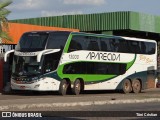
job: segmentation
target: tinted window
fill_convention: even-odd
[[[28,52],[26,51],[30,52],[35,51],[39,51],[45,49],[45,45],[47,41],[47,39],[49,35],[48,33],[44,33],[40,32],[42,33],[27,33],[22,36],[19,43],[18,44],[16,48],[17,51],[23,51],[21,52],[25,51]]]
[[[113,64],[109,63],[105,63],[89,62],[76,62],[78,63],[73,63],[65,65],[63,71],[64,74],[87,74],[85,73],[90,74],[104,74],[119,75],[124,74],[126,71],[126,64],[119,64],[115,63]],[[80,66],[82,67],[79,67]]]
[[[90,74],[106,74],[117,75],[124,74],[126,71],[126,64],[121,64],[113,63],[115,64],[107,63],[98,63],[90,62],[92,63],[87,63],[87,73]]]
[[[101,51],[110,51],[111,49],[109,45],[109,39],[101,38],[100,44],[101,46]]]
[[[155,54],[156,44],[155,43],[147,42],[135,41],[131,41],[127,40],[128,46],[128,51],[129,49],[128,53],[144,54]]]
[[[86,42],[87,47],[86,50],[95,51],[99,51],[100,49],[99,45],[100,39],[99,37],[89,36],[85,36]]]
[[[110,52],[117,52],[118,51],[119,41],[119,40],[112,38],[111,38],[109,42],[109,43],[111,50]]]
[[[100,39],[101,51],[110,52],[116,52],[127,53],[142,54],[153,54],[155,53],[156,45],[155,43],[148,42],[134,41],[122,39],[114,38],[116,39],[112,38],[102,38]]]
[[[118,39],[114,38],[116,39],[112,38],[101,38],[100,42],[101,40],[101,51],[112,52],[123,52],[121,53],[126,52],[127,54],[128,51],[127,44],[125,40],[123,39]]]
[[[45,48],[50,49],[63,49],[65,45],[69,35],[69,32],[52,32],[54,33],[50,33],[50,35],[48,39],[47,47]]]
[[[99,51],[100,50],[99,43],[99,41],[100,43],[99,38],[90,36],[86,36],[74,35],[69,46],[69,48],[68,52],[70,52],[78,50],[86,50],[95,51]]]
[[[85,62],[76,62],[78,63],[73,63],[65,65],[63,71],[64,74],[86,74],[87,73],[86,64]]]
[[[141,45],[140,42],[136,41],[128,41],[128,46],[129,44],[128,48],[130,53],[142,54],[141,53],[141,48],[140,50]]]
[[[137,54],[154,54],[155,52],[156,44],[151,42],[145,42],[129,40],[124,39],[120,38],[106,38],[90,36],[86,36],[74,35],[70,44],[68,52],[79,50],[99,51],[110,52],[130,53]]]
[[[86,42],[87,42],[85,38],[85,36],[73,36],[73,37],[70,44],[68,52],[69,51],[70,52],[78,50],[86,50]]]
[[[145,42],[141,42],[141,52],[142,54],[146,54],[147,52],[147,47]]]
[[[149,54],[154,54],[155,52],[156,47],[155,43],[151,43],[147,42],[145,43],[146,47],[146,53]]]
[[[119,42],[117,46],[117,52],[128,53],[129,52],[127,42],[123,39],[118,39]]]
[[[43,70],[42,68],[43,72],[44,73],[50,72],[56,70],[57,67],[60,59],[61,53],[62,52],[56,52],[58,53],[47,54],[43,56],[44,61],[43,62]]]

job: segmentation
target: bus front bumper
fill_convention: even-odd
[[[13,80],[11,80],[11,88],[14,90],[26,90],[41,91],[58,91],[59,89],[60,81],[56,80],[52,78],[43,78],[42,80],[42,77],[39,81],[29,84],[19,84],[17,83]]]

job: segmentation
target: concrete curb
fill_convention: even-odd
[[[124,104],[139,103],[157,102],[160,102],[160,98],[150,98],[146,99],[135,99],[129,100],[131,99],[125,100],[112,100],[100,101],[96,101],[80,102],[64,103],[49,103],[33,104],[17,104],[4,106],[0,106],[0,111],[5,110],[12,110],[10,109],[22,110],[34,108],[46,108],[61,107],[67,107],[82,106],[97,105],[112,104]]]

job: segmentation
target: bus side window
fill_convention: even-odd
[[[109,43],[111,51],[112,52],[117,52],[118,50],[119,40],[118,40],[114,38],[110,38]]]
[[[127,53],[128,51],[128,50],[127,47],[128,49],[127,42],[125,40],[121,39],[119,39],[119,42],[117,52]]]
[[[141,54],[146,54],[146,46],[145,42],[141,42]]]
[[[93,51],[99,51],[99,49],[100,51],[99,46],[97,41],[93,41],[91,40],[88,45],[87,49]]]
[[[86,72],[86,62],[77,62],[75,63],[71,63],[64,66],[63,73],[66,74],[86,74],[87,70]],[[80,66],[80,67],[79,68],[79,66]]]
[[[147,42],[146,43],[147,48],[146,53],[149,54],[154,54],[155,52],[155,47],[156,49],[155,43]]]
[[[101,51],[103,51],[107,52],[108,51],[107,47],[108,49],[106,42],[107,41],[103,41],[99,42],[101,43]]]
[[[78,50],[82,50],[82,47],[80,43],[73,39],[72,40],[70,44],[68,52],[69,51],[70,52]]]
[[[44,59],[43,68],[44,66],[43,71],[45,73],[50,72],[56,70],[56,69],[58,66],[59,61],[61,54],[61,52],[57,52],[59,53],[55,53],[44,55]]]
[[[50,72],[52,70],[52,66],[51,62],[52,64],[51,59],[49,56],[50,55],[45,55],[44,58],[44,66],[43,64],[44,69],[43,67],[43,72],[46,73]]]
[[[130,50],[129,49],[130,53],[132,53],[141,54],[140,43],[141,42],[135,41],[128,41],[129,46]]]
[[[84,36],[76,35],[74,35],[70,43],[69,47],[68,52],[70,52],[78,50],[86,50],[86,40]]]

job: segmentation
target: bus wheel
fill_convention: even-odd
[[[79,95],[81,91],[81,83],[79,79],[76,79],[75,83],[74,81],[74,85],[72,89],[72,93],[75,95]]]
[[[66,80],[64,79],[63,79],[60,84],[59,90],[59,94],[62,95],[66,95],[68,87],[68,84]]]
[[[136,79],[137,80],[133,80],[132,84],[133,92],[136,93],[140,93],[141,91],[141,85],[140,81]]]
[[[123,84],[123,92],[126,93],[130,93],[132,90],[130,79],[129,81],[128,79],[124,81]]]

